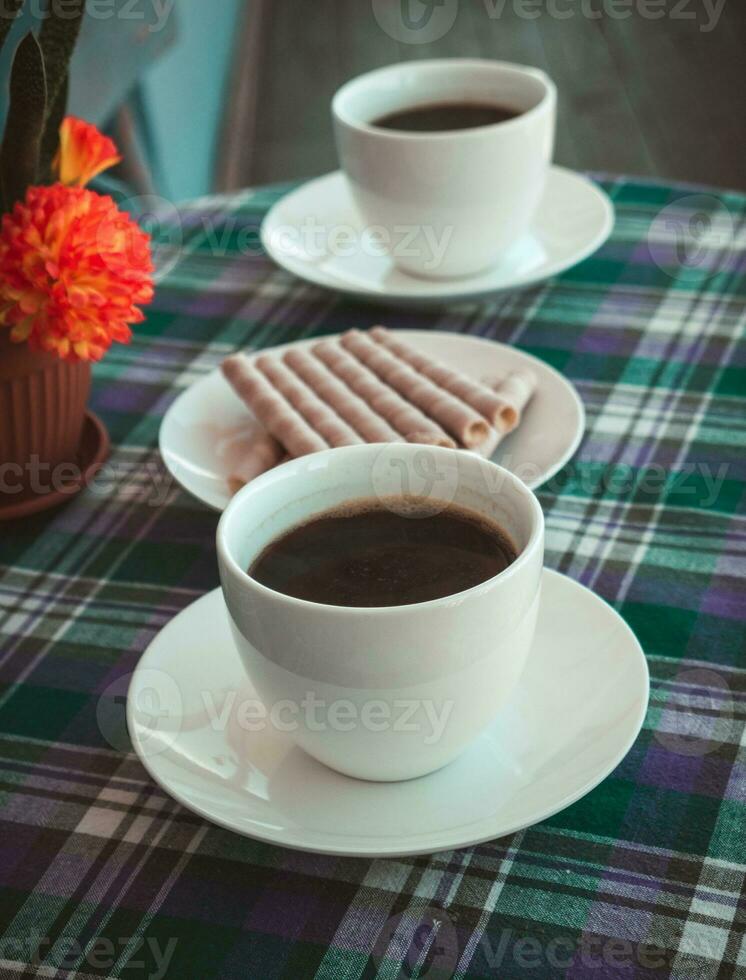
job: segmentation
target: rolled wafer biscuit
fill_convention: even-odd
[[[375,374],[338,344],[332,341],[325,341],[314,345],[313,352],[328,368],[408,441],[426,444],[455,447],[455,443],[439,425],[381,381]]]
[[[330,446],[335,447],[361,444],[363,440],[335,411],[333,407],[323,400],[282,361],[264,354],[256,360],[256,365],[274,387],[305,419],[311,428],[326,440]]]
[[[237,354],[229,357],[222,363],[222,372],[237,394],[250,409],[261,424],[283,445],[291,456],[300,456],[320,451],[329,447],[328,443],[308,425],[304,418],[272,387],[263,374],[254,367],[245,355]]]
[[[379,343],[373,341],[361,331],[354,330],[342,335],[341,344],[384,381],[437,422],[467,448],[472,448],[484,442],[489,434],[489,425],[486,419],[462,399],[455,396],[416,370],[412,366]]]
[[[254,430],[250,435],[251,442],[238,464],[234,468],[232,477],[243,484],[251,482],[254,478],[271,469],[281,461],[285,455],[285,450],[279,441],[262,427],[256,425]]]
[[[306,350],[295,348],[287,351],[282,359],[302,380],[368,443],[401,441],[401,435],[395,430],[362,399],[334,374],[329,369],[322,361]]]
[[[494,388],[496,394],[514,409],[519,423],[524,409],[535,392],[537,381],[535,374],[530,370],[523,369],[517,372],[513,372],[500,381],[496,382]],[[491,457],[499,444],[512,430],[502,430],[490,427],[490,435],[485,442],[474,448],[477,453],[487,458]]]
[[[511,393],[487,386],[426,356],[385,328],[378,326],[369,331],[374,340],[451,394],[465,402],[489,421],[493,427],[504,433],[512,431],[520,421],[520,412],[530,398],[536,383],[533,372],[526,372],[527,384],[533,386],[527,398],[520,403],[511,397]]]
[[[487,459],[491,457],[506,434],[490,426],[488,436],[484,441],[473,448],[472,451]]]
[[[538,384],[538,380],[534,372],[529,369],[521,369],[510,373],[493,386],[494,392],[514,414],[515,422],[513,428],[519,423],[523,411],[535,393]]]

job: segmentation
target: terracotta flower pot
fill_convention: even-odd
[[[26,343],[15,344],[10,341],[7,328],[0,327],[0,489],[5,497],[11,494],[15,502],[39,494],[39,474],[48,484],[61,464],[76,464],[90,387],[90,363],[64,361],[52,354],[30,350]]]

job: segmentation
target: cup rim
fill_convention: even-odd
[[[395,63],[377,68],[354,77],[341,85],[334,94],[331,105],[334,120],[356,132],[388,140],[425,141],[429,140],[438,141],[445,139],[476,139],[492,134],[497,130],[502,132],[519,128],[526,125],[556,102],[556,87],[549,75],[540,68],[496,59],[476,58],[441,58]],[[414,70],[434,69],[440,66],[470,68],[493,68],[532,78],[542,83],[544,91],[539,103],[511,119],[467,129],[426,132],[388,130],[356,119],[342,109],[341,104],[350,91],[375,77],[393,73],[405,67]]]
[[[320,612],[333,612],[351,617],[367,615],[401,615],[414,611],[418,612],[464,599],[478,593],[499,580],[505,581],[515,575],[531,558],[543,539],[544,515],[538,499],[532,490],[518,477],[505,468],[487,459],[472,454],[479,463],[496,469],[523,494],[531,513],[531,527],[527,543],[509,566],[497,574],[465,590],[422,602],[383,606],[346,606],[317,602],[292,596],[264,585],[248,574],[235,558],[228,540],[228,527],[236,511],[242,509],[253,495],[275,481],[278,473],[307,458],[320,459],[328,458],[330,454],[367,455],[386,443],[357,445],[331,448],[306,457],[291,459],[256,478],[235,494],[221,515],[216,532],[216,542],[219,564],[245,586],[266,597],[278,599],[297,608]],[[428,450],[443,458],[468,452],[467,450],[433,446],[426,446]],[[417,444],[402,443],[400,448],[407,452],[416,452],[424,447]],[[295,523],[285,530],[299,526]]]

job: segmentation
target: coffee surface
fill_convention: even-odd
[[[448,507],[439,513],[416,511],[398,513],[405,505],[388,508],[375,501],[322,514],[273,540],[250,566],[249,575],[262,584],[284,594],[309,601],[340,606],[372,607],[413,604],[455,594],[489,579],[508,567],[516,558],[514,547],[500,527],[460,508]]]
[[[375,120],[372,125],[389,130],[416,132],[441,132],[474,128],[500,123],[517,117],[521,112],[512,108],[492,103],[458,102],[449,102],[420,105],[387,114]]]

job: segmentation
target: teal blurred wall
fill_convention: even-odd
[[[174,201],[207,193],[211,189],[216,147],[225,103],[230,65],[242,15],[251,0],[178,0],[175,11],[178,17],[176,41],[147,74],[144,81],[145,104],[150,118],[161,170],[164,192]]]

